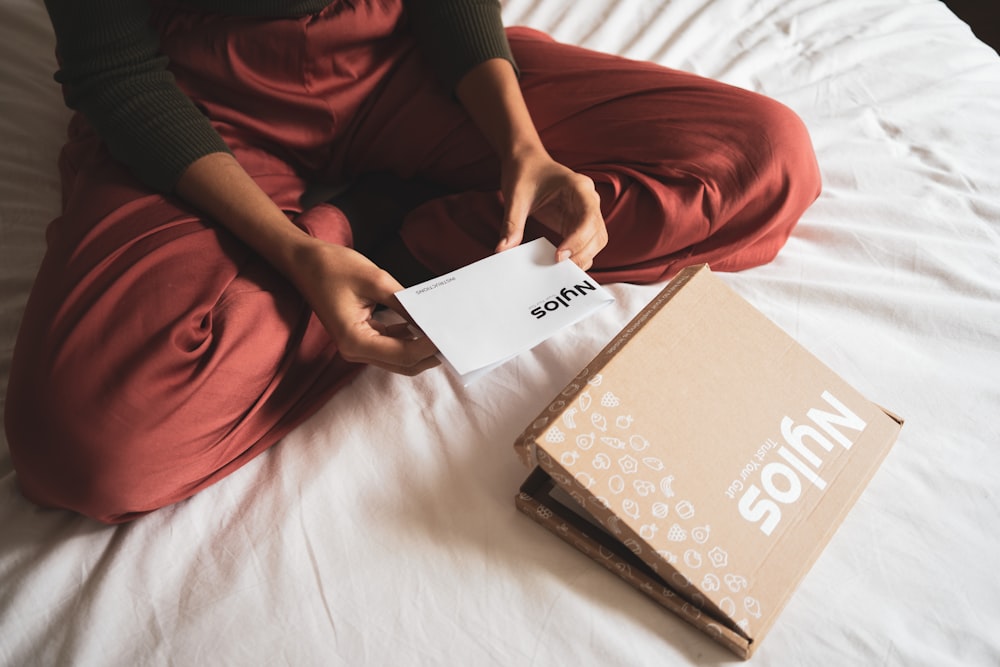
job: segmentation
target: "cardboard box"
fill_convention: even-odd
[[[532,472],[517,498],[518,508],[744,659],[751,655],[894,443],[903,421],[867,400],[703,266],[685,269],[551,402],[518,439],[514,448]]]

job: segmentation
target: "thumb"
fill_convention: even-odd
[[[516,189],[509,198],[505,197],[505,204],[502,235],[494,251],[499,252],[516,246],[521,243],[527,218],[531,209],[532,199],[530,195],[525,192],[524,188]]]

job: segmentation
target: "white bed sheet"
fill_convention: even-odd
[[[536,26],[563,40],[693,71],[772,95],[799,111],[813,134],[826,187],[774,263],[724,279],[869,397],[907,418],[901,438],[752,661],[761,665],[1000,665],[1000,483],[1000,58],[936,0],[508,0],[506,22]],[[512,498],[524,476],[510,445],[527,422],[659,288],[615,285],[616,305],[465,389],[442,370],[407,379],[371,369],[269,453],[191,500],[114,529],[60,512],[38,510],[19,496],[5,443],[0,449],[0,665],[603,665],[702,664],[732,661],[732,656],[515,511]],[[53,81],[52,37],[40,0],[1,0],[0,19],[0,386],[5,386],[18,318],[42,252],[44,227],[60,207],[55,161],[67,116]]]

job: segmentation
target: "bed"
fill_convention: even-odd
[[[506,0],[505,21],[545,29],[558,39],[684,69],[768,94],[797,110],[812,132],[826,187],[774,263],[722,279],[864,394],[907,420],[899,440],[752,660],[759,665],[997,665],[1000,656],[1000,358],[1000,58],[938,0]],[[733,656],[516,511],[513,499],[526,474],[511,445],[532,418],[661,287],[612,285],[617,303],[465,388],[441,368],[410,379],[370,369],[268,453],[198,496],[127,525],[108,527],[63,512],[38,509],[19,495],[5,442],[0,448],[0,665],[689,665],[736,661]],[[18,321],[44,247],[44,227],[60,208],[56,159],[67,118],[53,73],[53,40],[41,0],[3,0],[0,10],[0,387],[5,387]]]

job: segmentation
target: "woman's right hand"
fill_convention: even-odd
[[[438,364],[435,346],[425,337],[412,335],[405,324],[386,326],[372,318],[376,306],[382,304],[400,313],[401,308],[393,294],[403,288],[393,277],[356,251],[311,237],[293,223],[257,185],[229,153],[213,153],[200,158],[186,169],[177,184],[177,194],[222,224],[251,247],[291,281],[306,299],[336,344],[341,355],[349,361],[368,363],[394,372],[413,375]]]
[[[353,249],[315,240],[299,250],[299,259],[291,277],[337,345],[339,353],[348,361],[367,363],[396,373],[414,375],[439,364],[435,346],[424,335],[414,335],[405,323],[388,326],[372,318],[376,305],[382,305],[399,312],[401,307],[393,294],[404,288],[390,274]]]

